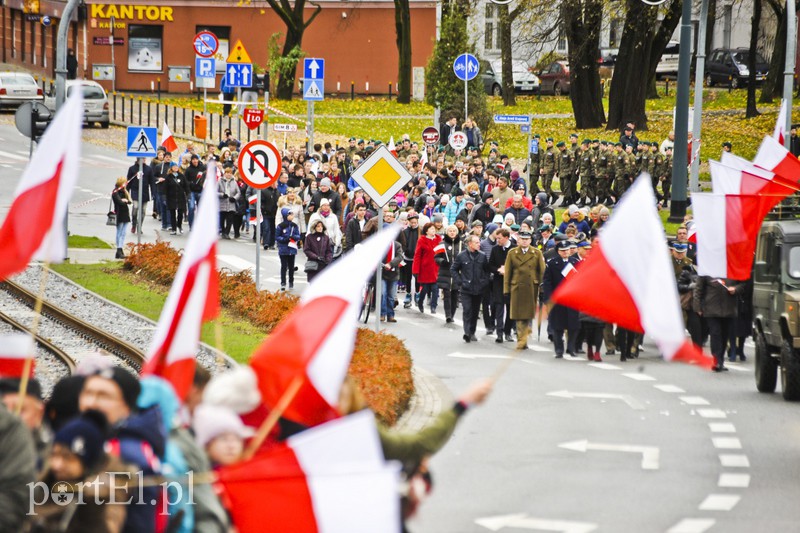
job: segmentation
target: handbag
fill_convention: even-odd
[[[113,200],[110,200],[109,210],[107,214],[107,216],[106,225],[111,226],[116,226],[117,224],[117,216],[115,212],[114,210],[113,212]]]
[[[318,270],[319,270],[319,265],[318,261],[313,260],[309,260],[305,262],[304,271],[307,272],[314,272]]]

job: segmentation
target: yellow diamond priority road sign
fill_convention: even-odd
[[[353,172],[352,177],[379,207],[385,206],[401,188],[413,179],[411,175],[406,169],[392,154],[384,145],[379,145],[377,149]]]

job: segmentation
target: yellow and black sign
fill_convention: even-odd
[[[23,5],[23,14],[31,14],[36,15],[40,14],[40,0],[24,0]]]

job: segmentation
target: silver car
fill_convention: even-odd
[[[34,78],[30,74],[21,72],[0,72],[0,107],[17,107],[23,103],[30,101],[44,101],[44,96],[43,91],[37,84]]]
[[[68,80],[66,84],[67,98],[77,86],[81,88],[83,94],[84,114],[84,120],[89,127],[95,123],[99,123],[102,128],[109,128],[109,104],[106,92],[101,85],[96,82],[89,80]],[[48,108],[55,109],[55,99],[54,95],[48,95],[45,103]]]

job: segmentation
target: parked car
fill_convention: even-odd
[[[531,70],[529,66],[525,61],[519,60],[512,60],[512,75],[515,92],[534,92],[540,87],[540,80]],[[499,58],[491,63],[493,69],[497,74],[502,81],[502,61]]]
[[[680,43],[677,41],[669,41],[656,67],[656,77],[659,78],[671,77],[676,78],[678,73],[679,58],[680,52]]]
[[[540,86],[542,94],[553,94],[555,95],[568,94],[570,89],[569,65],[567,61],[555,61],[546,68],[539,72],[538,76],[540,80]]]
[[[748,63],[750,49],[744,48],[737,49],[715,49],[710,55],[705,64],[705,78],[707,86],[713,86],[718,83],[736,88],[747,84],[749,76]],[[763,82],[767,77],[769,65],[760,54],[756,52],[756,82]]]
[[[83,93],[84,119],[85,123],[90,126],[96,122],[103,128],[109,128],[109,104],[106,92],[100,84],[94,81],[88,80],[68,80],[66,83],[66,94],[68,98],[74,89],[79,86]],[[55,94],[49,94],[45,100],[45,105],[53,111],[55,108]]]
[[[498,70],[497,73],[488,61],[483,60],[479,61],[481,66],[480,71],[480,75],[483,82],[486,93],[493,96],[502,96],[502,80]]]
[[[38,86],[34,78],[29,73],[5,71],[0,73],[0,108],[5,107],[17,107],[25,102],[32,101],[44,101],[44,96],[43,91]]]

